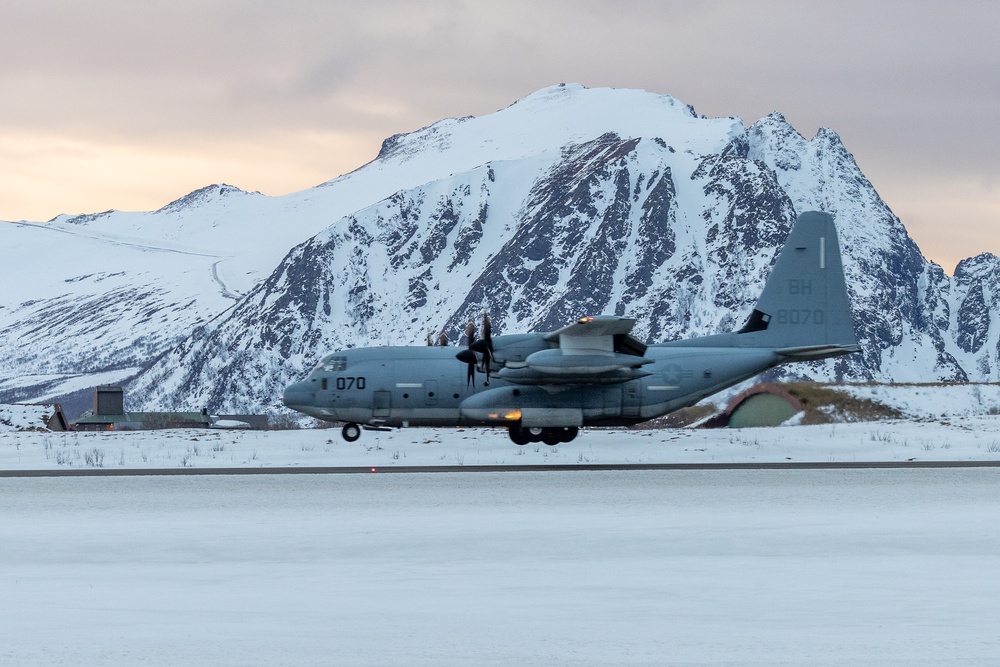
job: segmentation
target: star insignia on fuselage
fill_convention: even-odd
[[[690,379],[693,375],[692,371],[683,369],[675,364],[671,364],[666,366],[662,374],[665,382],[669,385],[680,385],[684,379]]]

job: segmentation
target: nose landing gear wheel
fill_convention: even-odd
[[[342,430],[342,436],[345,441],[350,442],[354,442],[358,440],[361,434],[361,430],[358,424],[352,423],[347,423]]]

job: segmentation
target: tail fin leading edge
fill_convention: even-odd
[[[780,355],[796,360],[820,359],[858,351],[858,346],[846,286],[836,229],[831,214],[813,211],[800,214],[790,232],[752,314],[739,334],[749,346],[775,348]]]

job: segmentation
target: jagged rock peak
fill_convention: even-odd
[[[807,143],[804,137],[791,125],[781,113],[774,111],[750,126],[747,131],[747,140],[749,145],[748,158],[768,162],[771,156],[771,162],[777,169],[794,171],[802,168],[801,156]]]
[[[171,213],[205,205],[233,195],[247,195],[260,193],[250,193],[239,188],[225,183],[218,183],[203,187],[171,202],[159,209],[154,213]]]
[[[810,143],[823,145],[831,149],[838,149],[847,153],[847,150],[837,132],[829,128],[820,128]]]
[[[68,224],[79,224],[84,225],[91,222],[111,215],[117,212],[113,208],[109,210],[97,213],[68,216],[64,214],[52,218],[49,222],[64,222]]]
[[[783,114],[777,111],[773,111],[751,125],[747,131],[751,146],[752,154],[755,148],[759,152],[767,150],[773,153],[788,152],[788,150],[799,151],[806,145],[818,146],[820,150],[834,150],[847,152],[838,133],[830,128],[819,128],[813,138],[808,140],[790,124]]]
[[[1000,278],[1000,257],[988,252],[984,252],[974,257],[968,258],[959,262],[955,269],[954,278],[959,282],[964,283],[993,274]]]
[[[760,132],[769,132],[782,134],[791,133],[802,137],[787,120],[785,116],[777,110],[771,112],[754,123],[750,129]]]

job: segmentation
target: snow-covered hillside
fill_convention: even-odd
[[[106,213],[35,224],[0,225],[3,260],[15,269],[15,285],[0,292],[0,329],[4,337],[2,400],[48,398],[76,374],[120,372],[123,378],[143,370],[130,386],[130,402],[137,407],[254,411],[274,407],[281,386],[301,375],[325,350],[354,345],[418,343],[442,328],[457,342],[468,318],[488,308],[500,333],[556,328],[584,314],[618,313],[638,317],[637,335],[652,342],[731,329],[743,324],[796,213],[816,209],[835,214],[863,353],[834,361],[788,368],[799,377],[884,381],[999,380],[1000,259],[987,254],[962,262],[952,279],[924,257],[831,129],[805,140],[776,112],[747,127],[739,118],[706,119],[671,97],[642,92],[561,85],[539,91],[496,113],[478,118],[448,119],[418,131],[386,139],[378,158],[356,171],[312,189],[282,197],[267,197],[226,186],[209,186],[151,213]]]

